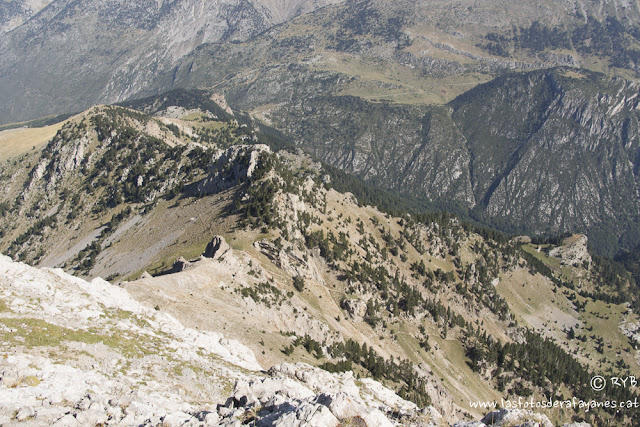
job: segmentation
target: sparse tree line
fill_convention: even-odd
[[[590,15],[584,24],[578,25],[572,28],[568,26],[548,26],[538,21],[534,21],[527,27],[515,27],[504,33],[488,33],[485,37],[487,42],[478,45],[496,56],[508,57],[512,55],[514,49],[522,49],[537,53],[550,49],[575,50],[582,54],[607,57],[615,67],[635,69],[640,65],[640,51],[636,47],[640,39],[640,27],[630,24],[626,25],[614,17],[610,16],[601,21]]]

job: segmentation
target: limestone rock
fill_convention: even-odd
[[[183,412],[175,412],[177,413],[172,413],[166,416],[163,421],[163,425],[168,427],[181,426],[185,424],[192,416]]]
[[[253,145],[236,145],[214,154],[213,165],[207,177],[199,182],[196,189],[197,194],[203,195],[203,196],[219,192],[235,186],[244,179],[250,178],[258,165],[262,155],[271,153],[271,149],[267,145],[261,144]],[[246,156],[249,162],[238,161]]]
[[[528,422],[532,422],[536,425],[540,425],[542,427],[553,427],[553,425],[547,417],[546,415],[535,413],[522,409],[506,410],[508,409],[503,409],[491,412],[482,419],[482,422],[488,425],[502,426],[523,425]]]
[[[24,421],[30,418],[35,417],[36,413],[36,412],[33,407],[28,406],[24,407],[19,410],[16,416],[16,420],[20,422]]]
[[[586,265],[590,267],[592,260],[587,248],[587,236],[583,235],[574,235],[569,237],[563,241],[563,245],[553,249],[548,253],[552,256],[560,259],[563,264],[578,267],[576,266]]]
[[[334,395],[324,395],[320,396],[319,401],[328,407],[335,416],[343,420],[359,416],[365,412],[365,407],[346,393],[338,393]]]
[[[58,420],[53,424],[53,426],[68,427],[80,426],[80,424],[76,418],[72,415],[71,414],[67,414]]]
[[[173,265],[172,272],[176,273],[179,272],[183,271],[188,268],[191,264],[186,259],[181,256],[177,259],[176,260]]]
[[[254,243],[254,247],[259,250],[268,257],[279,267],[288,273],[293,277],[298,276],[309,279],[321,284],[325,283],[324,279],[312,257],[311,257],[297,249],[290,246],[286,248],[284,247],[280,248],[271,242],[265,239]]]
[[[363,300],[357,299],[344,299],[341,304],[341,308],[345,310],[348,316],[352,319],[361,319],[365,315],[366,311],[366,304]]]
[[[222,257],[230,248],[223,236],[216,235],[208,244],[202,256],[209,258],[218,259]]]
[[[396,425],[391,420],[399,414],[406,417],[409,422],[417,420],[416,415],[420,412],[415,404],[399,398],[395,393],[376,381],[369,379],[357,386],[352,372],[333,374],[303,363],[274,365],[268,372],[268,377],[251,381],[241,380],[236,383],[233,396],[218,411],[218,415],[222,417],[221,425],[229,425],[238,415],[238,408],[246,410],[245,415],[257,408],[261,408],[255,425],[286,426],[335,426],[341,424],[375,426],[389,426]],[[430,406],[426,413],[438,415],[434,419],[438,420],[442,417]]]

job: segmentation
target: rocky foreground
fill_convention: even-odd
[[[306,425],[327,426],[350,422],[376,426],[404,424],[424,425],[439,424],[441,416],[432,408],[421,409],[397,396],[393,391],[370,379],[356,379],[352,373],[332,374],[305,364],[281,364],[264,372],[250,349],[219,334],[186,328],[171,316],[140,304],[123,289],[100,279],[89,282],[71,276],[58,269],[36,269],[1,256],[0,264],[0,424],[43,425],[235,425],[253,423],[257,425]]]
[[[265,371],[257,362],[253,352],[239,342],[226,339],[220,334],[187,328],[174,318],[156,308],[142,306],[124,289],[100,279],[89,282],[72,276],[59,269],[37,269],[0,255],[0,425],[176,425],[336,426],[341,425],[372,426],[413,425],[435,426],[444,425],[442,417],[433,407],[421,408],[399,397],[392,390],[369,378],[358,379],[350,372],[335,374],[301,363],[276,365]],[[456,426],[483,426],[491,420],[496,425],[552,425],[545,416],[519,411],[500,411],[487,415],[483,421],[455,423]]]

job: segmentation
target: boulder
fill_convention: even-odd
[[[203,256],[209,258],[218,259],[222,257],[226,252],[230,250],[230,248],[223,236],[215,235],[204,251]]]
[[[326,406],[320,405],[316,405],[316,409],[314,413],[306,421],[306,425],[310,426],[325,427],[323,426],[331,427],[339,425],[339,421],[331,412]]]
[[[180,257],[174,262],[172,270],[174,273],[183,271],[188,268],[190,264],[185,258],[181,257]]]
[[[365,425],[369,426],[392,427],[395,426],[379,409],[375,408],[367,408],[363,413],[362,418]]]
[[[357,299],[346,299],[341,302],[341,308],[345,310],[350,319],[360,319],[365,315],[366,311],[366,304],[363,300]]]
[[[83,411],[76,414],[76,419],[80,425],[92,425],[94,426],[99,425],[104,425],[108,422],[108,417],[104,411],[93,410],[89,409],[90,410]]]
[[[72,414],[66,414],[66,415],[57,420],[53,425],[56,426],[65,427],[69,427],[80,426],[79,422],[76,419]]]
[[[185,425],[183,424],[187,423],[192,417],[188,414],[183,412],[175,412],[169,414],[165,416],[163,421],[163,425],[168,427]]]
[[[351,396],[350,396],[345,393],[338,393],[334,395],[323,395],[319,396],[318,401],[320,403],[327,406],[330,410],[338,419],[343,420],[359,416],[364,413],[365,407]]]
[[[210,426],[215,426],[219,424],[220,418],[218,414],[214,412],[208,412],[204,417],[203,421],[205,425]]]
[[[22,407],[18,412],[16,416],[16,420],[20,422],[27,420],[36,416],[36,412],[33,407],[26,406],[28,407]]]

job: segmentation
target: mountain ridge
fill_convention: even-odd
[[[574,236],[564,241],[529,243],[527,239],[509,239],[497,233],[473,227],[445,214],[392,216],[331,188],[332,173],[304,153],[267,149],[273,134],[263,134],[258,123],[243,115],[217,117],[215,108],[194,109],[194,95],[173,94],[139,102],[140,108],[153,107],[156,117],[122,107],[99,106],[69,120],[46,147],[26,152],[2,164],[4,191],[1,202],[0,249],[33,264],[62,267],[86,278],[101,275],[122,286],[153,311],[170,314],[187,327],[219,333],[249,346],[262,366],[303,362],[331,371],[349,371],[378,380],[421,408],[433,405],[447,423],[484,417],[470,402],[526,394],[557,396],[553,383],[559,381],[582,398],[591,398],[587,380],[591,372],[632,373],[638,370],[637,333],[637,284],[622,270],[588,254],[586,237]],[[599,411],[588,417],[579,412],[545,414],[555,423],[587,419],[597,423],[611,415]],[[70,189],[85,188],[74,197]],[[519,355],[530,354],[525,365]]]
[[[268,66],[306,64],[308,74],[327,69],[338,76],[360,78],[367,92],[377,92],[401,103],[408,97],[401,94],[413,89],[412,102],[426,103],[441,102],[441,95],[430,84],[442,85],[442,90],[458,93],[460,89],[448,81],[447,76],[456,76],[471,87],[483,79],[482,73],[494,76],[513,69],[543,68],[560,65],[570,65],[633,77],[640,48],[637,39],[637,6],[624,7],[617,1],[603,6],[597,1],[581,2],[582,12],[578,12],[575,3],[557,1],[540,8],[528,8],[516,3],[499,9],[493,3],[482,10],[471,2],[433,4],[406,2],[400,4],[381,1],[341,1],[239,2],[234,0],[207,7],[185,0],[169,3],[124,4],[127,9],[113,10],[98,0],[87,0],[72,7],[61,0],[55,0],[30,20],[0,38],[3,97],[12,100],[12,107],[0,110],[0,123],[30,119],[68,109],[156,94],[180,86],[197,87],[196,81],[205,81],[205,87],[224,86],[232,90],[246,82],[234,81],[233,73],[250,73],[262,80],[271,78]],[[616,39],[610,42],[626,52],[627,63],[615,63],[615,55],[605,45],[596,52],[586,47],[573,51],[561,45],[537,46],[539,22],[552,22],[561,18],[566,21],[566,31],[572,31],[590,17],[597,23],[615,21]],[[392,83],[403,90],[376,90],[378,81],[389,67],[408,77]],[[592,26],[584,30],[574,30],[582,45],[589,39],[601,38],[602,28]],[[358,69],[357,62],[363,60],[379,63],[373,78]],[[244,58],[240,67],[232,52],[238,50]],[[503,53],[499,55],[486,47],[500,45]],[[362,86],[348,87],[353,94],[362,93]],[[481,25],[477,19],[480,15],[488,17],[487,25]],[[46,62],[44,52],[59,52]],[[346,58],[345,64],[333,62],[336,56]],[[52,79],[59,83],[54,87],[42,83]],[[210,56],[218,56],[217,63],[207,63]],[[519,32],[506,34],[515,26]],[[444,94],[445,102],[452,97]]]

